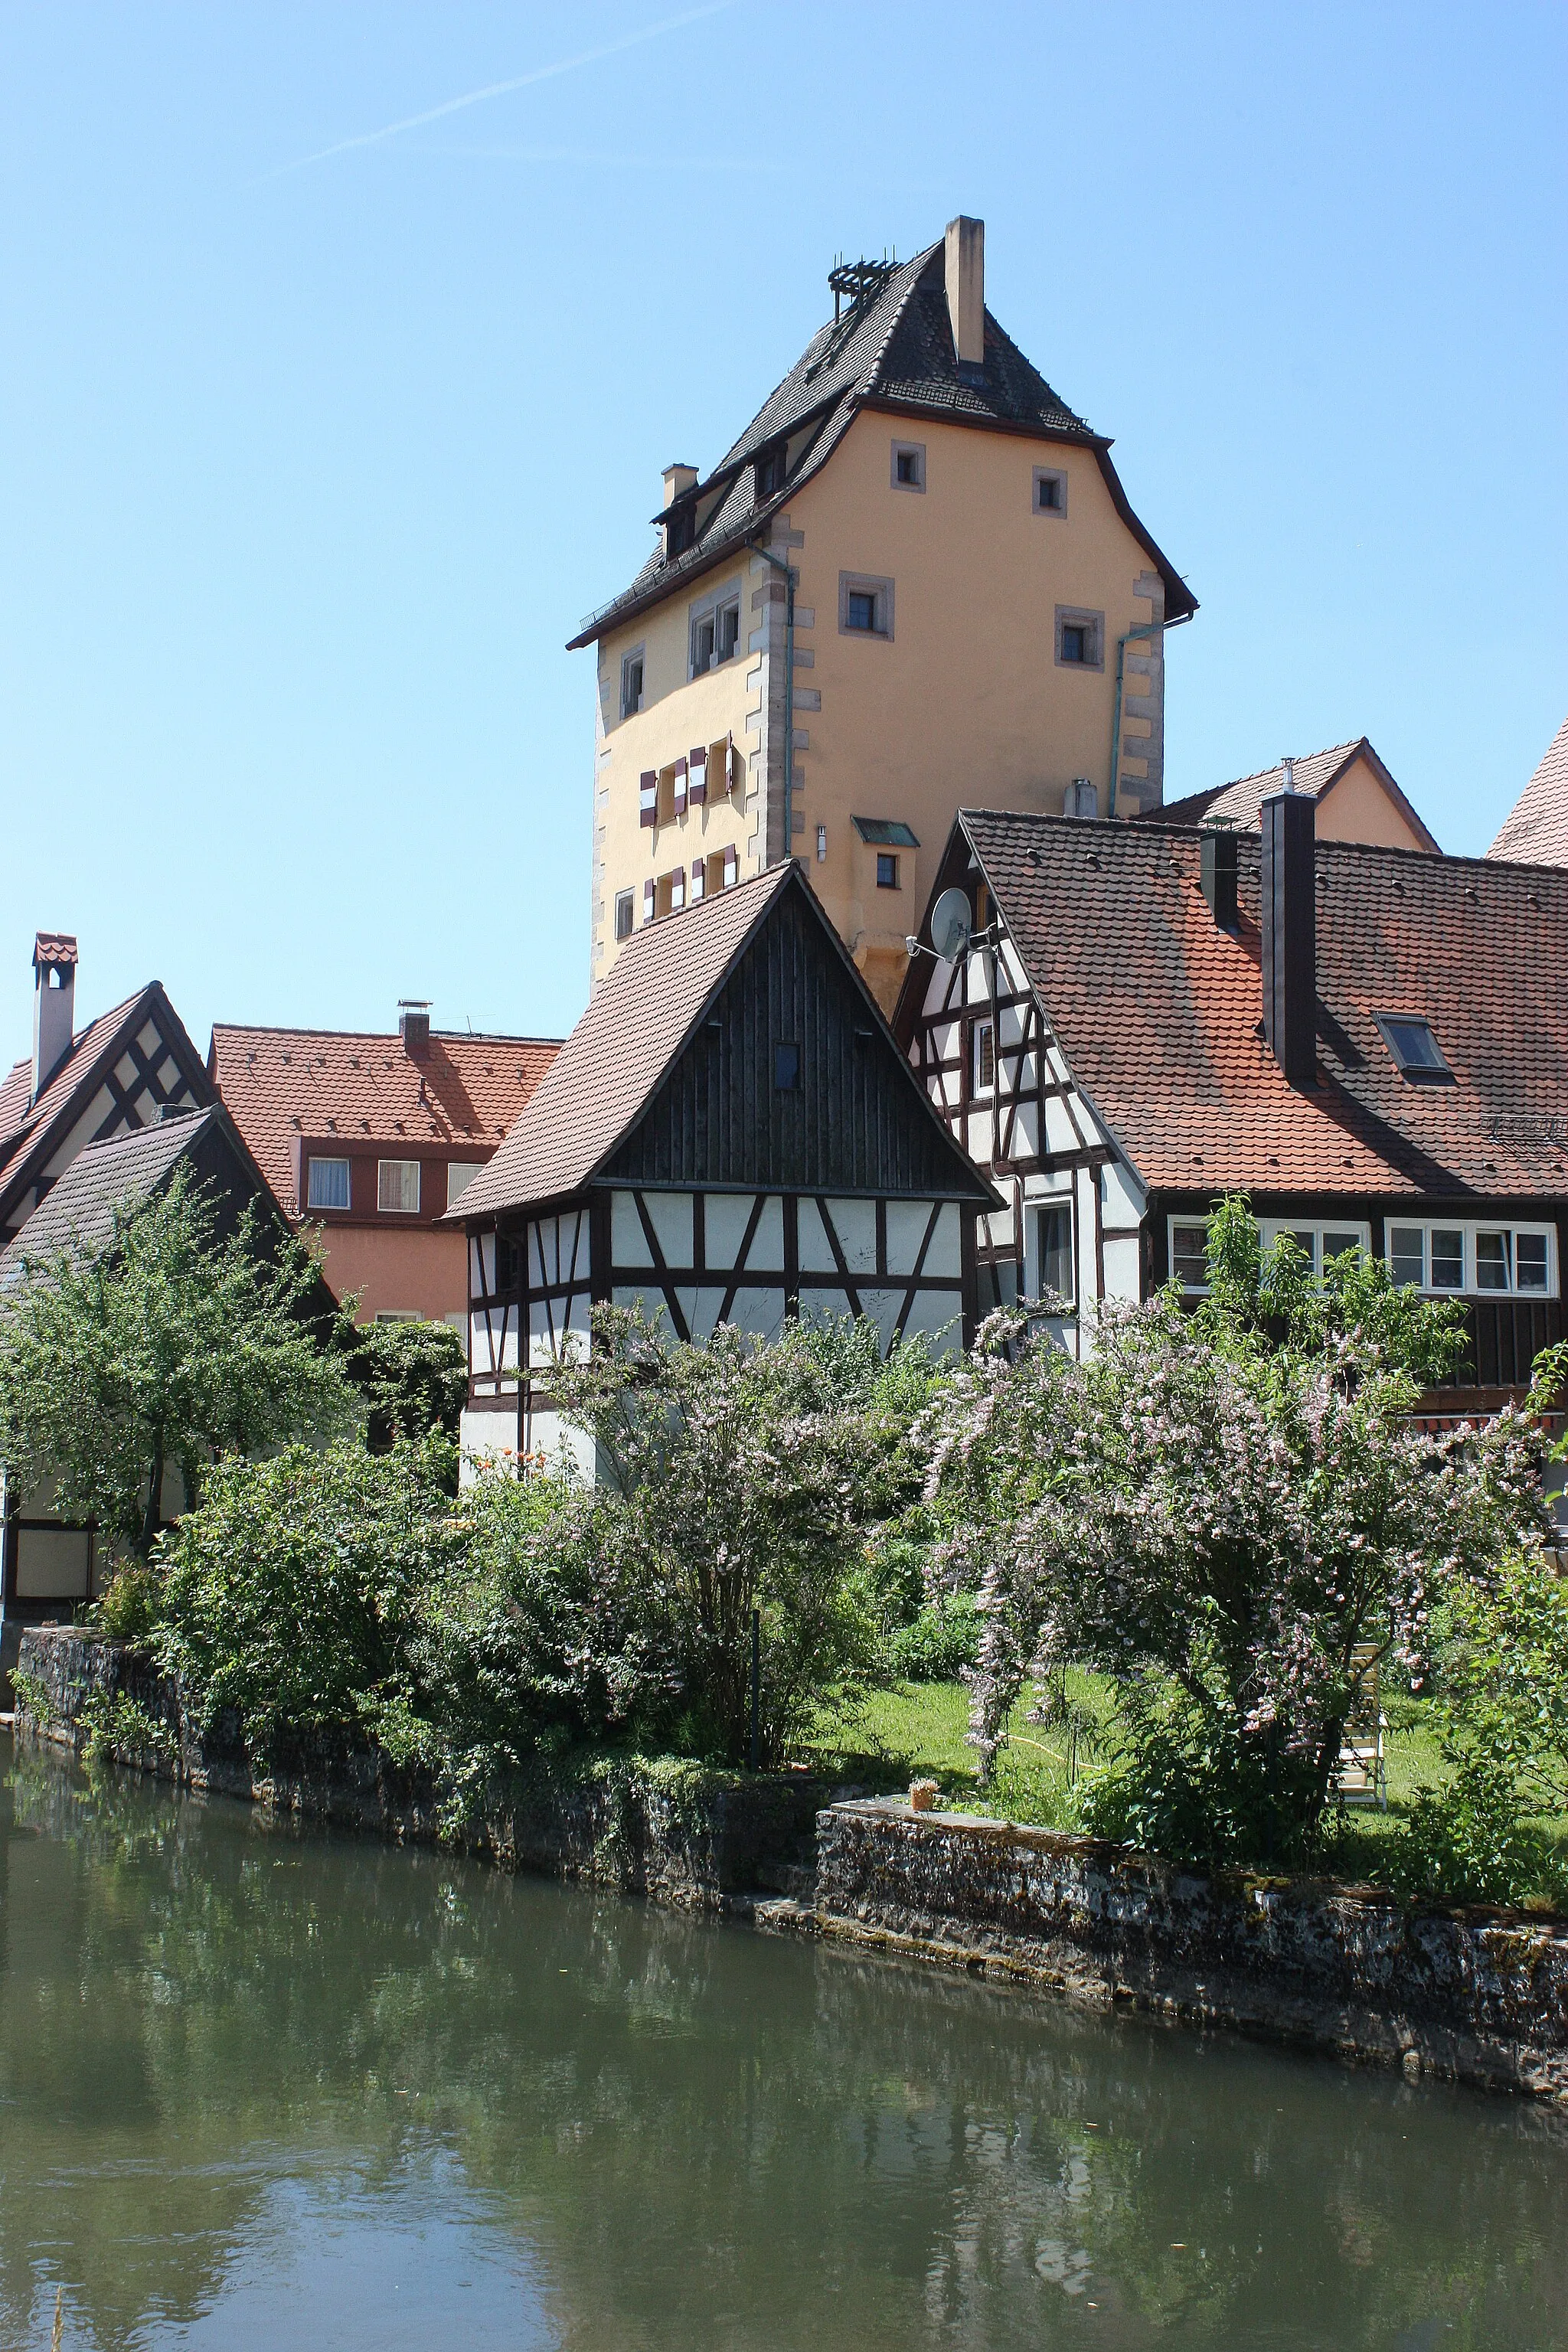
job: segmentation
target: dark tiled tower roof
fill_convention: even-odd
[[[940,241],[905,264],[891,266],[859,300],[822,327],[710,475],[680,498],[695,510],[692,544],[671,558],[658,549],[626,589],[586,619],[570,646],[583,646],[721,562],[745,540],[760,535],[771,515],[822,467],[861,407],[1079,444],[1094,451],[1119,510],[1164,580],[1167,620],[1196,610],[1192,593],[1133,516],[1108,454],[1110,443],[1071,410],[986,310],[984,370],[963,367],[955,352],[946,296],[944,246]],[[756,499],[752,460],[783,441],[788,446],[784,484],[770,498]]]

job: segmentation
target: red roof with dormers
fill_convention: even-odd
[[[1235,934],[1216,928],[1199,885],[1201,835],[1190,828],[963,811],[959,817],[1030,982],[1083,1089],[1152,1189],[1568,1198],[1568,871],[1340,842],[1317,844],[1318,1084],[1293,1089],[1260,1034],[1259,838],[1238,835],[1240,921]],[[1455,1076],[1453,1085],[1414,1085],[1398,1071],[1374,1014],[1425,1015]],[[938,879],[951,879],[955,840]]]
[[[432,1031],[426,1057],[408,1055],[400,1035],[225,1025],[213,1028],[207,1067],[226,1108],[284,1207],[296,1213],[296,1137],[341,1138],[346,1147],[395,1144],[448,1146],[462,1159],[489,1159],[559,1052],[560,1041]]]

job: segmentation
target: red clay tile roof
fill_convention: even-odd
[[[795,869],[783,863],[682,911],[635,929],[601,981],[552,1068],[490,1166],[470,1184],[453,1215],[460,1219],[577,1191],[631,1126],[754,927]]]
[[[1487,854],[1490,859],[1525,860],[1568,867],[1568,722],[1566,719]]]
[[[445,1141],[460,1149],[463,1158],[489,1159],[561,1050],[559,1040],[431,1031],[428,1055],[419,1060],[406,1054],[400,1035],[222,1025],[213,1029],[207,1066],[224,1104],[285,1210],[293,1210],[296,1186],[294,1137],[340,1135],[344,1144]]]
[[[1227,824],[1238,829],[1258,830],[1261,800],[1283,789],[1284,772],[1282,761],[1265,771],[1172,802],[1138,821],[1183,824]],[[1293,761],[1293,789],[1315,800],[1324,796],[1359,755],[1366,759],[1411,826],[1430,850],[1436,852],[1439,845],[1365,737]]]
[[[77,938],[72,935],[46,933],[41,931],[36,934],[33,961],[35,967],[42,964],[58,967],[75,967],[79,961]]]
[[[1239,933],[1217,929],[1198,886],[1201,838],[1189,828],[964,812],[959,817],[1076,1077],[1149,1185],[1159,1189],[1568,1198],[1568,871],[1336,842],[1318,844],[1319,1085],[1292,1090],[1260,1037],[1259,840],[1240,835]],[[1414,1086],[1400,1076],[1372,1016],[1398,1012],[1426,1015],[1458,1084]]]

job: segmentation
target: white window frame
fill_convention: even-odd
[[[623,721],[641,711],[647,704],[647,667],[646,646],[640,644],[626,652],[622,657],[619,707],[620,718]],[[640,669],[638,690],[635,699],[628,700],[629,672],[635,663]]]
[[[1323,1272],[1323,1240],[1326,1234],[1354,1236],[1355,1244],[1367,1254],[1371,1255],[1371,1229],[1368,1222],[1352,1218],[1325,1222],[1321,1218],[1270,1218],[1259,1220],[1260,1238],[1266,1250],[1284,1234],[1295,1238],[1309,1233],[1312,1235],[1312,1272],[1315,1279],[1321,1279]],[[1175,1239],[1177,1228],[1202,1227],[1206,1232],[1209,1218],[1190,1213],[1167,1216],[1167,1262],[1172,1278],[1177,1278]],[[1184,1295],[1194,1297],[1206,1295],[1209,1286],[1183,1280]]]
[[[451,1160],[447,1162],[447,1202],[448,1210],[460,1200],[485,1163],[470,1161]],[[454,1177],[458,1179],[454,1190]]]
[[[311,1154],[308,1159],[306,1174],[307,1209],[333,1213],[342,1213],[352,1207],[352,1163],[346,1156],[326,1156]],[[344,1172],[344,1181],[347,1196],[342,1202],[319,1202],[313,1198],[314,1171],[319,1165],[323,1169],[342,1169]]]
[[[1391,1215],[1384,1222],[1384,1253],[1392,1278],[1394,1260],[1393,1233],[1419,1230],[1422,1234],[1423,1278],[1419,1287],[1423,1294],[1436,1297],[1549,1299],[1561,1296],[1561,1273],[1556,1229],[1551,1223],[1483,1218],[1470,1219],[1417,1214],[1409,1217]],[[1435,1286],[1431,1278],[1432,1258],[1431,1238],[1434,1231],[1462,1234],[1464,1254],[1463,1280],[1459,1287]],[[1480,1234],[1506,1234],[1509,1237],[1507,1286],[1483,1286],[1479,1283],[1477,1235]],[[1546,1282],[1544,1287],[1521,1287],[1518,1279],[1518,1244],[1521,1237],[1543,1239],[1546,1245]]]
[[[972,1021],[970,1032],[970,1092],[972,1100],[990,1100],[995,1091],[996,1060],[995,1023],[987,1015]],[[983,1039],[988,1035],[991,1041],[991,1076],[983,1078]]]
[[[418,1310],[409,1309],[376,1309],[371,1318],[374,1324],[396,1324],[418,1322],[425,1319]]]
[[[377,1213],[403,1215],[418,1215],[422,1181],[420,1174],[421,1164],[418,1159],[377,1159]],[[414,1200],[411,1205],[405,1200],[388,1201],[388,1173],[395,1170],[405,1171],[414,1169]],[[401,1190],[406,1191],[405,1177],[399,1180]]]
[[[691,605],[689,614],[689,677],[693,678],[708,673],[737,658],[742,650],[741,591],[740,584],[733,581]],[[718,652],[721,616],[732,611],[735,620],[734,638],[727,654]],[[700,662],[698,656],[699,632],[707,625],[711,625],[712,635],[709,655]]]
[[[1037,1298],[1044,1290],[1044,1220],[1048,1213],[1064,1210],[1068,1217],[1070,1287],[1060,1294],[1076,1310],[1078,1296],[1078,1223],[1076,1201],[1072,1192],[1027,1200],[1025,1205],[1031,1223],[1025,1247],[1032,1244],[1035,1276],[1034,1294]]]

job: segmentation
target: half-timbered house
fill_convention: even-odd
[[[157,1122],[166,1108],[185,1108],[209,1104],[215,1097],[202,1061],[159,982],[153,981],[78,1033],[74,1022],[78,950],[75,937],[39,932],[34,945],[33,1049],[0,1082],[0,1244],[19,1231],[79,1152],[91,1143]]]
[[[477,1452],[553,1450],[563,1435],[550,1400],[551,1366],[585,1343],[594,1303],[642,1304],[680,1339],[704,1339],[722,1321],[772,1335],[789,1315],[871,1316],[887,1343],[906,1331],[956,1348],[973,1315],[974,1218],[996,1200],[916,1082],[862,978],[799,868],[787,863],[634,933],[493,1160],[472,1181],[458,1211],[468,1239],[470,1383],[464,1439]]]
[[[1311,799],[1281,792],[1262,802],[1259,835],[964,811],[951,833],[894,1022],[902,1045],[952,1132],[1006,1198],[980,1229],[981,1302],[1058,1295],[1063,1343],[1079,1349],[1096,1300],[1142,1297],[1173,1276],[1194,1297],[1204,1289],[1205,1219],[1226,1192],[1247,1192],[1267,1234],[1293,1233],[1317,1266],[1352,1244],[1385,1259],[1396,1279],[1463,1302],[1469,1348],[1445,1409],[1484,1412],[1521,1392],[1538,1350],[1563,1335],[1563,1268],[1568,1225],[1568,871],[1314,838]]]
[[[287,1223],[265,1177],[220,1104],[196,1108],[165,1108],[154,1122],[123,1129],[81,1149],[0,1255],[0,1297],[25,1279],[31,1266],[46,1265],[56,1253],[98,1252],[112,1242],[115,1211],[127,1201],[146,1201],[164,1191],[183,1171],[212,1205],[218,1239],[232,1235],[247,1206],[257,1205],[264,1244],[287,1233]],[[0,1696],[15,1661],[22,1626],[65,1614],[97,1595],[106,1563],[103,1542],[93,1528],[61,1517],[51,1484],[23,1493],[0,1463]],[[160,1507],[170,1519],[187,1504],[180,1472],[172,1463],[165,1473]],[[319,1281],[305,1310],[326,1324],[336,1304],[324,1281]]]

